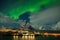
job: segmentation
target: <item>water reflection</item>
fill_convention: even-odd
[[[20,36],[13,36],[13,40],[34,40],[35,38],[35,36],[33,35],[23,35],[22,37]]]
[[[0,40],[60,40],[60,36],[55,37],[55,36],[48,35],[50,36],[48,36],[44,35],[46,36],[40,35],[24,35],[22,36],[18,35],[20,36],[14,35],[15,36],[11,35],[10,36],[6,35],[8,36],[4,35],[0,35]]]
[[[1,35],[0,40],[60,40],[60,36],[57,37],[53,36],[38,36],[30,35],[32,36],[25,35],[24,36],[20,37],[22,36],[4,36],[2,37]]]

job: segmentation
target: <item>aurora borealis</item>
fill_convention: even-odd
[[[18,19],[20,15],[22,15],[24,13],[29,11],[30,12],[36,12],[40,11],[45,8],[49,7],[53,5],[55,5],[59,3],[60,3],[60,0],[0,0],[0,12],[4,13],[3,14],[15,19]],[[43,6],[43,7],[42,8],[42,6]]]

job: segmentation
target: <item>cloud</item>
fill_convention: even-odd
[[[54,25],[58,22],[60,21],[60,6],[53,6],[49,8],[40,12],[33,14],[30,16],[30,20],[31,24],[33,27],[33,28],[41,30],[40,29],[42,30],[43,29],[49,30],[52,29],[53,25]],[[54,30],[54,29],[53,28],[53,30]]]
[[[8,16],[3,15],[3,13],[0,13],[0,28],[2,28],[2,26],[9,28],[17,28],[18,29],[23,21],[19,20],[14,20],[16,19],[11,18]]]

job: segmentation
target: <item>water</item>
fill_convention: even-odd
[[[35,40],[60,40],[60,37],[48,36],[37,36],[36,35]]]
[[[0,40],[13,40],[13,37],[11,36],[2,36],[4,37],[0,37]]]
[[[60,40],[60,35],[59,37],[49,36],[21,36],[23,37],[19,36],[2,36],[4,37],[0,36],[0,40]]]

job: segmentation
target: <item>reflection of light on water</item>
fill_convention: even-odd
[[[18,36],[15,34],[14,33],[13,40],[18,40]]]
[[[16,40],[18,40],[18,36],[16,36]]]
[[[21,40],[19,39],[24,40],[35,40],[35,35],[23,35],[23,36],[19,38],[19,36],[13,36],[13,40]],[[49,35],[57,37],[57,34],[52,34],[44,33],[43,35],[49,36]],[[58,33],[58,35],[59,35],[59,34]]]
[[[35,35],[41,36],[40,35],[42,35],[45,39],[46,35],[48,38],[49,36],[56,37],[60,37],[60,33],[52,33],[54,32],[50,33],[46,32],[42,33],[38,32],[34,32],[34,34],[31,34],[27,31],[22,31],[22,33],[24,32],[28,33],[23,35],[24,34],[22,34],[23,36],[22,37],[17,35],[19,35],[17,32],[16,34],[17,30],[10,30],[11,29],[7,30],[9,29],[3,29],[5,30],[0,30],[0,32],[5,33],[9,33],[7,32],[11,31],[14,36],[13,36],[13,40],[35,40],[36,36]],[[21,32],[20,30],[19,33]],[[15,34],[13,34],[13,33],[14,33]],[[15,35],[16,35],[16,36],[15,37]],[[40,37],[39,36],[39,38],[40,38]],[[43,37],[41,37],[41,38],[42,38]]]
[[[18,36],[13,36],[13,40],[18,40]]]
[[[34,35],[23,35],[22,38],[22,40],[34,40],[35,39]]]
[[[13,40],[15,40],[15,36],[13,36]]]
[[[35,40],[35,34],[23,34],[22,38],[21,36],[13,36],[13,40]],[[56,37],[60,36],[60,34],[58,33],[49,33],[45,32],[47,33],[39,33],[41,34],[37,33],[39,36],[41,35],[45,37],[45,36],[49,37],[47,36],[52,36]],[[16,35],[15,33],[14,35]]]
[[[29,38],[27,37],[29,36],[25,36],[25,39]]]

